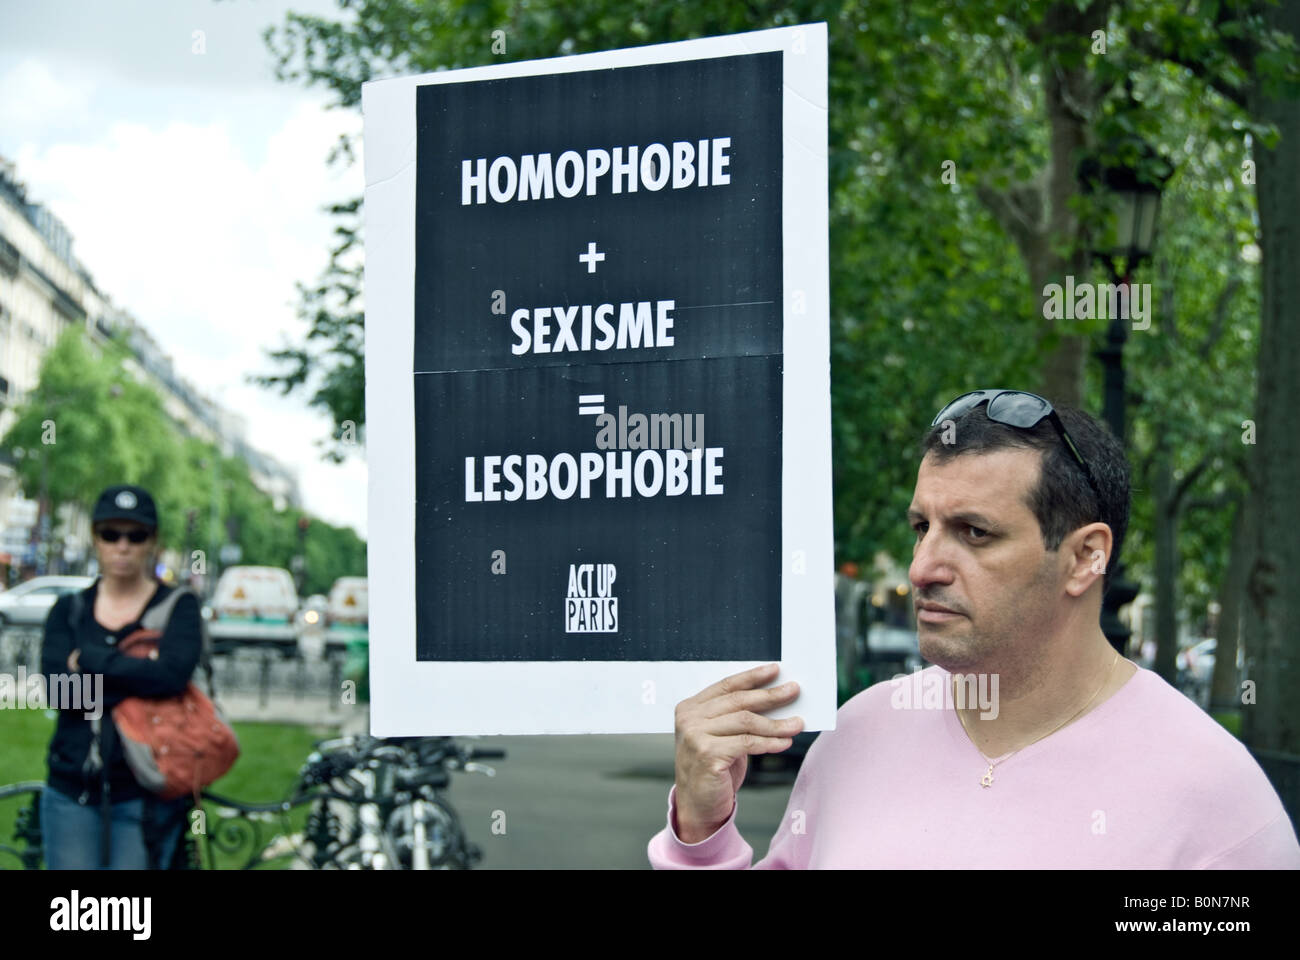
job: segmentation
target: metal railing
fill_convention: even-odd
[[[272,695],[291,695],[298,701],[312,696],[328,698],[330,712],[338,711],[341,700],[339,695],[348,654],[344,645],[326,642],[317,656],[307,654],[302,645],[286,648],[253,642],[225,644],[211,659],[214,684],[219,695],[226,693],[245,695],[257,694],[260,707],[266,707]],[[0,630],[0,673],[13,673],[22,667],[29,676],[41,671],[42,628],[9,625]],[[195,681],[206,690],[206,680],[201,671],[196,671]]]

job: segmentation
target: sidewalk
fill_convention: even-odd
[[[299,698],[291,694],[276,693],[271,695],[263,707],[257,693],[219,692],[217,701],[228,721],[280,723],[338,727],[343,735],[369,733],[368,705],[364,703],[354,705],[340,704],[337,697],[324,697],[317,695],[305,695]]]

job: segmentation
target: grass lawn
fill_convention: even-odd
[[[336,728],[254,723],[235,723],[234,728],[242,749],[240,758],[230,772],[212,787],[215,792],[230,799],[254,803],[271,803],[282,799],[293,784],[297,771],[317,740],[337,735]],[[0,715],[0,786],[26,780],[43,781],[47,774],[45,757],[54,726],[53,718],[38,710],[4,710]],[[31,799],[29,795],[0,801],[0,842],[11,843],[17,811]],[[300,807],[290,815],[291,829],[299,830],[307,814],[307,807]],[[274,823],[263,824],[263,843],[281,828],[282,818],[276,817]],[[235,858],[216,852],[216,863],[219,868],[235,866]],[[214,830],[219,820],[210,803],[207,807],[208,830]],[[11,857],[3,857],[0,866],[7,869],[16,865]]]
[[[1211,712],[1211,716],[1235,736],[1240,740],[1242,729],[1242,716],[1240,711],[1226,711],[1222,712]]]

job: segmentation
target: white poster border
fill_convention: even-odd
[[[836,680],[830,435],[826,24],[813,24],[551,59],[493,65],[369,82],[363,86],[365,188],[366,438],[369,473],[370,725],[374,736],[620,733],[672,733],[676,703],[726,676],[765,661],[425,662],[415,660],[415,503],[413,343],[416,180],[416,87],[426,84],[526,76],[783,51],[783,219],[784,361],[782,481],[782,680],[799,681],[800,698],[769,717],[803,716],[806,731],[835,728]],[[719,557],[719,563],[741,566],[746,557]]]

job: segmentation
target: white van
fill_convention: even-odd
[[[335,581],[330,592],[327,610],[327,624],[332,625],[364,625],[368,623],[368,577],[342,577]]]
[[[298,609],[298,598],[291,574],[283,568],[251,566],[234,566],[226,569],[220,577],[212,601],[208,631],[217,650],[244,643],[268,643],[292,652],[296,647],[298,630],[295,617]]]

